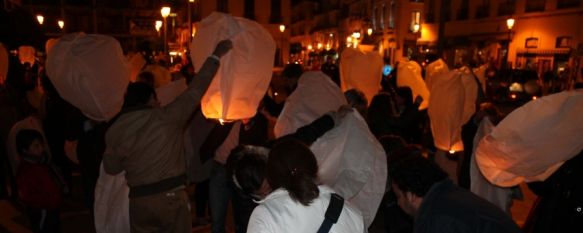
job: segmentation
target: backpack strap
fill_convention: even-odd
[[[335,193],[332,193],[331,196],[329,204],[325,214],[325,218],[317,233],[325,233],[329,232],[333,224],[335,224],[338,220],[343,208],[344,203],[344,199],[339,195]]]

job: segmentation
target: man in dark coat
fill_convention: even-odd
[[[466,190],[456,186],[452,181],[447,178],[447,174],[433,162],[413,152],[410,156],[406,156],[390,165],[389,172],[392,183],[392,187],[397,197],[399,206],[408,214],[414,217],[414,233],[442,232],[475,233],[481,232],[496,233],[510,233],[521,232],[519,228],[507,214],[497,207],[485,200]]]

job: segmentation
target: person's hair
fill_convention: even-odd
[[[576,82],[574,85],[574,89],[579,89],[583,88],[583,82]]]
[[[407,106],[411,106],[413,103],[413,94],[411,88],[406,86],[401,86],[403,87],[398,87],[396,90],[397,95],[404,99],[404,105]]]
[[[282,76],[285,78],[295,79],[299,79],[299,78],[304,72],[303,68],[301,65],[292,63],[285,66],[282,72]]]
[[[347,90],[344,94],[346,99],[350,106],[356,108],[363,117],[365,116],[368,103],[368,101],[364,93],[361,91],[357,89],[349,89],[351,90]]]
[[[289,192],[291,198],[303,205],[308,206],[319,194],[319,190],[316,182],[318,170],[317,160],[311,150],[303,143],[295,139],[289,138],[285,138],[277,142],[270,151],[267,166],[267,180],[273,189],[284,188]]]
[[[480,111],[483,111],[489,118],[494,125],[498,124],[499,122],[502,118],[502,114],[498,108],[492,103],[488,102],[483,102],[485,103],[480,104]]]
[[[153,88],[154,88],[155,81],[155,77],[153,73],[149,71],[143,71],[138,74],[137,81],[135,82],[143,83],[147,84]]]
[[[366,119],[370,129],[377,137],[381,135],[378,135],[380,126],[382,125],[392,117],[396,117],[397,115],[395,108],[395,104],[390,94],[382,92],[378,94],[373,97],[369,106],[367,113]]]
[[[39,131],[30,129],[21,129],[16,135],[15,142],[17,151],[21,156],[26,154],[26,149],[27,151],[35,140],[39,140],[40,142],[44,142],[42,134]]]
[[[230,156],[227,160],[226,167],[233,182],[236,187],[248,195],[252,195],[259,190],[265,178],[267,159],[269,151],[267,148],[255,146],[241,145],[233,149]]]
[[[418,154],[414,150],[409,154],[403,154],[399,155],[401,158],[392,161],[389,171],[389,177],[391,177],[392,183],[397,185],[404,192],[410,192],[419,197],[424,197],[431,187],[435,184],[447,178],[448,176],[436,163]]]
[[[383,147],[388,158],[395,151],[396,151],[407,146],[407,142],[400,136],[392,134],[386,134],[388,135],[384,135],[380,136],[378,140]]]
[[[148,104],[148,103],[152,97],[156,98],[156,94],[152,86],[142,82],[135,82],[128,85],[123,108],[126,108],[140,106]]]

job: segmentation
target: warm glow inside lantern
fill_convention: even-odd
[[[221,65],[215,77],[201,101],[202,111],[205,117],[217,120],[221,123],[237,120],[252,118],[256,114],[259,103],[265,94],[271,80],[275,51],[275,42],[269,32],[257,22],[220,13],[214,13],[197,24],[197,32],[193,39],[191,46],[191,56],[195,68],[199,69],[212,52],[218,42],[225,39],[230,39],[233,43],[233,48],[221,58]]]

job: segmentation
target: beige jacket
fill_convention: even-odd
[[[184,131],[188,120],[199,105],[202,97],[218,69],[219,62],[210,57],[203,65],[186,90],[171,103],[161,108],[149,108],[126,113],[120,116],[109,129],[106,134],[106,149],[103,159],[104,170],[113,176],[125,170],[127,182],[129,187],[155,183],[164,179],[185,174],[186,165],[184,154]]]

